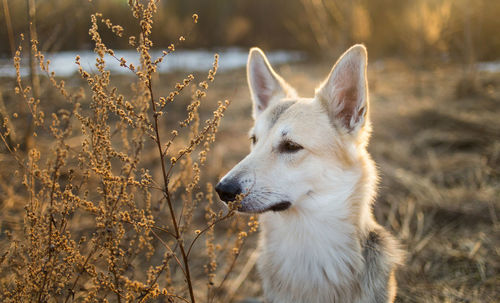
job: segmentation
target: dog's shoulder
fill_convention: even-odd
[[[402,262],[402,254],[397,241],[390,233],[380,226],[374,226],[361,240],[362,253],[365,263],[362,281],[364,292],[364,298],[361,302],[392,302],[395,296],[396,288],[394,277],[395,268]]]

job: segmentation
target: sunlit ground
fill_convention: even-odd
[[[244,68],[248,46],[257,45],[266,50],[279,73],[304,97],[311,97],[317,85],[328,73],[338,56],[352,43],[362,42],[367,45],[369,56],[369,83],[373,132],[369,150],[377,164],[380,176],[380,185],[374,210],[377,220],[398,238],[407,252],[406,261],[397,273],[399,291],[396,302],[496,302],[499,296],[500,246],[499,212],[500,206],[500,44],[498,32],[500,5],[493,1],[414,1],[408,4],[397,1],[358,1],[351,5],[348,1],[279,0],[269,4],[257,1],[216,1],[210,5],[194,1],[162,1],[154,28],[155,50],[158,54],[180,35],[186,35],[187,41],[175,52],[167,57],[160,74],[154,76],[155,95],[166,95],[191,72],[201,80],[212,65],[214,51],[221,52],[220,69],[200,108],[202,120],[208,117],[219,99],[231,101],[202,174],[202,182],[215,182],[249,152],[248,130],[252,125],[251,104]],[[40,48],[53,53],[53,67],[70,88],[87,85],[75,72],[74,55],[79,54],[88,60],[84,67],[91,71],[95,69],[89,51],[93,46],[87,35],[89,13],[97,9],[132,29],[125,35],[137,34],[125,1],[96,1],[84,5],[77,2],[51,0],[46,3],[37,0]],[[17,168],[15,160],[0,141],[0,265],[5,269],[3,254],[11,244],[5,232],[23,235],[25,188],[11,176]],[[19,96],[15,96],[10,41],[4,10],[0,24],[0,102],[0,111],[11,118],[17,136],[22,137],[29,122],[28,110]],[[256,247],[257,234],[249,238],[222,293],[231,295],[233,301],[262,295],[262,288],[255,268],[247,266]],[[28,41],[26,7],[21,1],[2,1],[9,4],[14,42],[19,43],[18,33],[24,32]],[[41,75],[41,105],[48,114],[69,106]],[[169,131],[183,117],[192,92],[190,90],[169,107],[168,114],[160,129]],[[108,67],[113,72],[112,83],[121,91],[131,94],[132,76],[110,57]],[[203,296],[206,281],[202,261],[206,253],[202,243],[195,251],[194,263],[199,295]],[[108,32],[104,36],[117,50],[118,55],[128,57],[135,48],[128,46],[128,37],[118,39]],[[157,155],[151,150],[145,150],[143,164],[151,169],[153,177],[160,177]],[[36,140],[42,154],[48,153],[54,142],[42,130]],[[21,70],[25,82],[29,83],[28,53],[24,52]],[[82,137],[77,132],[67,142],[73,147],[80,146]],[[193,26],[192,12],[200,13],[200,24]],[[201,212],[195,216],[195,224],[206,224]],[[222,225],[217,235],[223,235],[228,225]],[[246,265],[250,270],[248,276],[241,274]],[[85,99],[81,105],[88,106],[90,99]],[[271,17],[262,18],[264,10]]]

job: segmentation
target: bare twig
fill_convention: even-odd
[[[191,277],[189,268],[188,257],[185,250],[183,242],[180,236],[179,226],[178,226],[175,213],[171,199],[170,194],[168,187],[169,183],[169,178],[166,171],[165,162],[165,157],[162,146],[161,139],[159,132],[159,126],[158,117],[156,109],[156,104],[154,100],[153,92],[152,87],[151,78],[149,76],[147,86],[149,90],[153,113],[155,136],[156,134],[156,141],[160,158],[161,164],[162,173],[164,182],[164,188],[165,194],[171,217],[172,223],[173,224],[176,237],[180,249],[184,264],[184,269],[189,291],[191,302],[195,303],[195,299]]]
[[[0,121],[5,121],[4,124],[6,121],[6,127],[8,130],[8,135],[4,136],[6,137],[6,144],[8,144],[9,148],[11,148],[15,146],[16,138],[15,129],[10,119],[4,119],[9,117],[9,114],[7,110],[4,102],[2,93],[0,93]]]
[[[37,72],[36,55],[36,51],[34,47],[38,40],[36,26],[36,5],[35,0],[27,0],[28,16],[29,21],[30,47],[30,75],[32,87],[33,95],[34,99],[37,100],[40,98],[40,81]],[[28,123],[24,139],[24,149],[29,150],[33,144],[32,139],[32,135],[34,128],[34,124],[33,117],[28,115],[29,122]]]
[[[234,213],[235,212],[231,211],[226,214],[226,215],[219,218],[207,226],[207,227],[200,231],[192,241],[189,247],[187,252],[187,256],[189,256],[190,253],[193,246],[199,237],[209,230],[212,227],[216,224],[228,218],[234,214]]]
[[[11,48],[11,54],[13,58],[15,55],[15,44],[13,31],[11,18],[7,0],[3,0],[3,6],[5,19],[7,30],[9,42],[10,50]]]
[[[250,272],[254,267],[256,263],[259,254],[258,249],[259,248],[255,248],[248,259],[247,263],[246,263],[238,276],[231,284],[228,288],[230,288],[229,289],[228,293],[224,302],[231,302],[236,292],[247,277]]]

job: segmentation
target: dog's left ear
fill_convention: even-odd
[[[296,94],[295,90],[288,85],[273,69],[269,63],[263,51],[255,47],[250,50],[247,65],[247,77],[251,95],[254,104],[253,113],[254,119],[273,103],[278,102],[281,98],[288,97],[294,97]]]
[[[356,133],[365,124],[368,105],[368,92],[366,71],[367,61],[367,52],[365,46],[357,44],[353,46],[343,54],[334,66],[329,76],[316,91],[316,97],[327,109],[331,122],[345,129],[349,133]]]

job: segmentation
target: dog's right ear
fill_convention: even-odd
[[[253,118],[255,119],[271,104],[278,101],[282,98],[295,96],[296,94],[294,90],[273,70],[262,50],[255,47],[250,50],[247,65],[247,77],[251,95],[253,102]]]
[[[368,101],[368,91],[366,71],[367,61],[367,55],[366,48],[362,45],[355,45],[345,52],[337,62],[333,68],[330,74],[320,87],[316,90],[316,95],[326,108],[332,122],[350,133],[355,133],[364,126],[367,119]]]

